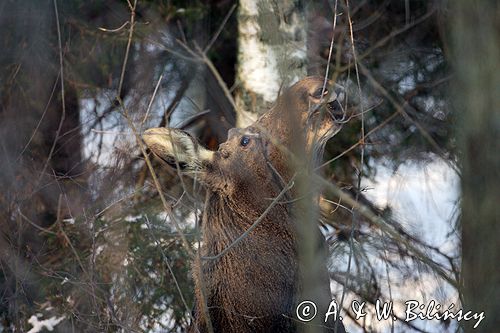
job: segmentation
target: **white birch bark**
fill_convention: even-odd
[[[251,123],[275,101],[281,87],[285,88],[306,75],[306,22],[303,8],[298,0],[240,0],[238,23],[239,41],[237,79],[238,89],[236,93],[237,119],[237,127],[245,127]]]

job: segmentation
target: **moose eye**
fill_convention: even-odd
[[[240,145],[244,147],[248,145],[250,142],[250,138],[247,136],[243,136],[240,141]]]
[[[324,89],[321,87],[322,88],[318,88],[311,96],[316,99],[321,99],[323,97],[327,96],[329,92],[327,91],[329,90]]]

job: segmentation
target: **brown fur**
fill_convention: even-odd
[[[333,116],[334,109],[318,110],[323,79],[310,77],[300,81],[283,93],[274,107],[247,129],[230,129],[228,139],[214,154],[202,150],[193,139],[184,136],[175,130],[153,129],[146,132],[144,138],[151,150],[161,158],[168,162],[176,155],[165,142],[169,140],[180,150],[187,151],[189,147],[201,158],[189,156],[176,156],[177,161],[186,166],[185,170],[194,171],[207,188],[207,199],[202,223],[203,243],[200,254],[204,257],[216,256],[229,246],[254,223],[288,182],[295,171],[289,157],[289,151],[297,152],[294,145],[302,143],[303,153],[313,153],[315,161],[320,159],[325,142],[340,129]],[[300,290],[300,280],[297,245],[299,241],[293,215],[293,206],[289,203],[276,204],[261,222],[240,242],[219,258],[203,260],[195,263],[194,272],[196,300],[193,323],[187,332],[207,332],[207,318],[203,317],[202,288],[204,288],[211,323],[215,332],[297,332],[299,325],[294,318]],[[324,314],[330,295],[329,278],[324,261],[318,288],[325,299],[320,301],[319,312]],[[318,228],[317,233],[322,246],[325,241]],[[243,136],[250,138],[247,146],[242,145]],[[317,255],[325,255],[323,247]],[[343,332],[343,325],[339,323],[339,332]]]

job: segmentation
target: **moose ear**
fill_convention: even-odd
[[[145,131],[142,137],[147,146],[155,155],[168,164],[174,167],[179,166],[184,171],[200,171],[207,162],[212,160],[214,153],[200,146],[196,139],[188,133],[178,129],[170,128],[152,128]]]

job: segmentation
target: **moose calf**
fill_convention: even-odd
[[[299,258],[300,234],[297,230],[298,219],[294,209],[297,193],[293,188],[294,175],[301,171],[297,169],[297,153],[297,146],[315,163],[320,162],[326,141],[339,131],[345,114],[339,101],[339,89],[323,89],[323,78],[309,77],[298,82],[281,94],[273,107],[249,127],[241,129],[234,128],[229,131],[227,140],[214,152],[202,148],[192,136],[177,129],[167,128],[153,128],[146,131],[143,136],[145,143],[156,156],[171,166],[178,166],[184,172],[195,177],[205,186],[207,195],[202,222],[202,235],[201,260],[193,265],[196,302],[193,312],[193,321],[187,332],[299,332],[306,325],[316,325],[321,332],[333,332],[336,325],[338,333],[345,332],[341,322],[324,321],[330,298],[330,288],[323,237],[315,224],[313,233],[317,234],[319,247],[317,255],[324,257],[316,285],[322,299],[314,300],[318,306],[318,320],[307,323],[299,321],[294,312],[303,294]]]

